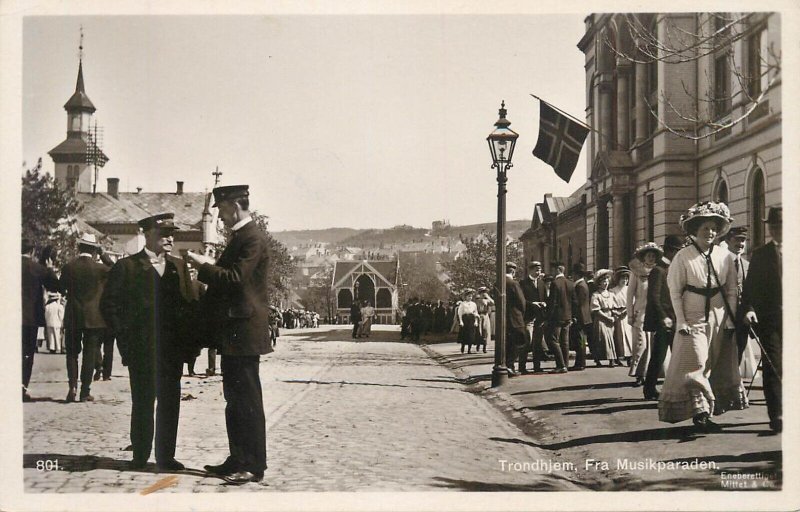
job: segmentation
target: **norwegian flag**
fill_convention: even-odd
[[[559,177],[568,183],[575,169],[581,150],[589,129],[561,114],[546,102],[540,100],[540,127],[537,143],[533,151],[533,155],[551,166]]]

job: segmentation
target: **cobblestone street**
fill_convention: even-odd
[[[220,464],[228,454],[221,377],[184,377],[176,458],[191,468],[176,474],[177,484],[157,492],[329,491],[507,491],[579,489],[564,473],[504,471],[501,461],[522,462],[545,458],[531,444],[502,442],[508,439],[525,439],[526,435],[488,402],[458,381],[450,371],[433,360],[419,346],[397,342],[396,328],[377,329],[369,340],[351,340],[347,330],[324,327],[313,330],[284,330],[274,354],[262,357],[261,374],[267,419],[268,467],[263,483],[234,487],[204,474],[203,464]],[[64,403],[67,387],[63,355],[37,354],[31,391],[36,401],[24,405],[24,491],[34,493],[108,492],[137,493],[170,475],[157,473],[153,458],[145,471],[126,470],[131,454],[122,450],[129,442],[130,392],[126,370],[116,359],[112,380],[93,383],[94,403]],[[205,367],[205,351],[197,361],[196,370],[202,372]],[[47,470],[57,462],[58,469]]]

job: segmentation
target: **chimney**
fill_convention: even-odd
[[[111,196],[115,198],[119,198],[119,184],[120,178],[113,178],[109,177],[111,178],[107,178],[107,193]]]
[[[136,192],[137,194],[141,193],[143,189],[141,188],[143,187],[136,187]]]
[[[176,182],[177,184],[176,195],[182,195],[183,193],[183,188],[184,182],[182,181],[178,181]]]

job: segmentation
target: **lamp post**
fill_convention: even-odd
[[[506,206],[505,202],[506,196],[507,170],[512,167],[511,163],[518,134],[509,128],[510,123],[506,118],[507,112],[503,101],[499,110],[499,118],[495,124],[495,129],[487,138],[493,162],[492,167],[497,170],[498,195],[496,278],[496,289],[498,293],[496,304],[495,355],[495,363],[492,375],[492,387],[500,386],[508,380],[508,370],[505,364],[506,354],[506,285],[505,276],[506,256],[505,237]]]

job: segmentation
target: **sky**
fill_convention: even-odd
[[[185,181],[185,191],[198,192],[214,187],[212,172],[218,165],[223,185],[249,183],[253,208],[269,216],[271,230],[337,227],[386,228],[403,223],[426,228],[433,220],[446,219],[457,225],[496,221],[497,185],[486,139],[497,119],[501,100],[505,100],[511,127],[520,134],[508,184],[507,219],[529,219],[545,193],[568,196],[586,180],[586,147],[569,185],[531,154],[538,132],[538,101],[528,95],[532,92],[582,120],[585,106],[584,56],[576,45],[583,34],[585,13],[575,14],[455,15],[62,16],[27,16],[22,25],[22,92],[23,158],[29,167],[41,156],[45,170],[52,172],[53,164],[47,153],[66,137],[66,113],[62,107],[74,90],[78,67],[80,26],[84,33],[83,70],[87,94],[97,109],[94,118],[103,130],[103,149],[111,159],[101,171],[98,190],[106,190],[106,177],[120,177],[120,191],[173,191],[177,180]]]

